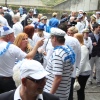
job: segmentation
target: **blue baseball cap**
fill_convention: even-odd
[[[46,25],[40,22],[37,27],[39,29],[44,30],[44,26]]]

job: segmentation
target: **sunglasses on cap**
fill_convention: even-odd
[[[37,80],[30,77],[25,77],[28,79],[38,84],[39,84],[47,80],[47,78],[45,77],[41,79]]]

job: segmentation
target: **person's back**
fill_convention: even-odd
[[[21,5],[19,9],[18,9],[20,13],[20,15],[23,15],[23,9]]]
[[[49,21],[49,24],[50,28],[54,27],[58,27],[59,21],[56,17],[57,17],[57,13],[54,12],[52,15],[52,17]]]
[[[14,35],[16,36],[20,33],[23,32],[23,27],[21,23],[20,22],[16,22],[13,26],[14,27],[12,27],[14,31]]]
[[[49,63],[46,67],[46,70],[50,73],[51,73],[48,77],[47,75],[48,81],[47,79],[46,85],[44,89],[44,91],[49,92],[50,92],[52,85],[52,83],[56,74],[59,73],[60,76],[61,74],[62,78],[62,79],[57,90],[56,91],[55,95],[59,97],[60,97],[61,100],[65,100],[65,99],[67,100],[69,95],[71,80],[72,69],[72,65],[71,65],[69,60],[64,61],[64,59],[67,55],[68,57],[68,50],[67,53],[61,48],[54,50],[53,54],[49,60],[48,64]],[[63,46],[65,49],[70,50],[67,46]],[[64,91],[61,91],[62,90]]]
[[[68,100],[70,90],[71,80],[71,76],[73,67],[72,67],[75,61],[75,55],[72,49],[71,48],[71,47],[64,45],[65,41],[65,38],[64,37],[66,33],[62,30],[58,28],[51,28],[51,41],[52,45],[54,48],[52,55],[51,55],[47,64],[46,69],[49,73],[52,73],[46,77],[49,79],[47,80],[46,85],[44,89],[44,91],[51,93],[59,97],[60,99],[61,100]]]
[[[13,24],[12,17],[9,13],[5,12],[4,14],[4,18],[6,18],[8,23],[11,28]]]
[[[57,27],[59,23],[58,19],[53,17],[53,19],[52,17],[49,21],[49,26],[52,27]]]
[[[2,12],[0,12],[0,23],[1,21],[2,25],[7,26],[9,26],[9,25],[7,21],[3,16],[4,16],[4,13]]]

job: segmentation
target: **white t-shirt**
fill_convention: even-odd
[[[9,26],[9,25],[6,19],[1,15],[0,16],[0,23],[4,25],[5,26]]]
[[[81,47],[79,42],[76,38],[69,36],[66,34],[65,39],[65,45],[70,45],[68,46],[72,47],[73,51],[74,49],[75,55],[75,62],[73,66],[74,68],[72,75],[72,77],[74,77],[75,79],[76,75],[76,68],[79,67],[80,63],[81,55]]]
[[[14,35],[17,36],[18,34],[23,32],[23,27],[21,23],[19,22],[18,22],[13,25]]]
[[[33,38],[32,36],[33,43],[34,47],[37,42],[38,41],[41,39],[45,38],[46,39],[50,37],[50,34],[44,31],[43,32],[44,36],[42,37],[39,36],[38,33],[34,33]]]
[[[13,75],[13,68],[15,64],[16,58],[19,60],[21,60],[26,57],[27,54],[21,50],[21,49],[16,46],[12,44],[10,44],[9,48],[7,50],[4,54],[0,55],[0,76],[2,76],[9,77]],[[5,48],[7,47],[8,43],[3,41],[0,41],[0,51],[1,53],[4,49]]]
[[[44,91],[49,92],[49,94],[52,87],[52,84],[54,80],[55,75],[61,75],[62,77],[62,79],[58,87],[58,89],[57,89],[55,94],[53,94],[57,96],[61,99],[59,100],[67,100],[69,96],[71,81],[72,67],[72,66],[69,59],[68,58],[65,62],[64,60],[66,56],[67,58],[68,54],[62,49],[58,49],[54,50],[54,51],[48,62],[47,67],[46,65],[46,70],[51,74],[47,76],[47,80],[48,79],[44,88]],[[68,47],[67,46],[64,46],[69,52],[70,55],[71,53]]]
[[[33,40],[29,38],[28,37],[29,44],[33,47],[34,47]]]

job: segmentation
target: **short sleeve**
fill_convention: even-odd
[[[53,74],[56,75],[62,75],[63,71],[63,64],[62,57],[58,56],[60,55],[55,55],[53,58],[53,65],[52,63],[53,67]]]
[[[24,52],[18,47],[12,44],[11,46],[13,47],[11,47],[13,51],[12,52],[12,53],[15,57],[16,58],[19,60],[21,60],[25,58],[27,54]]]

